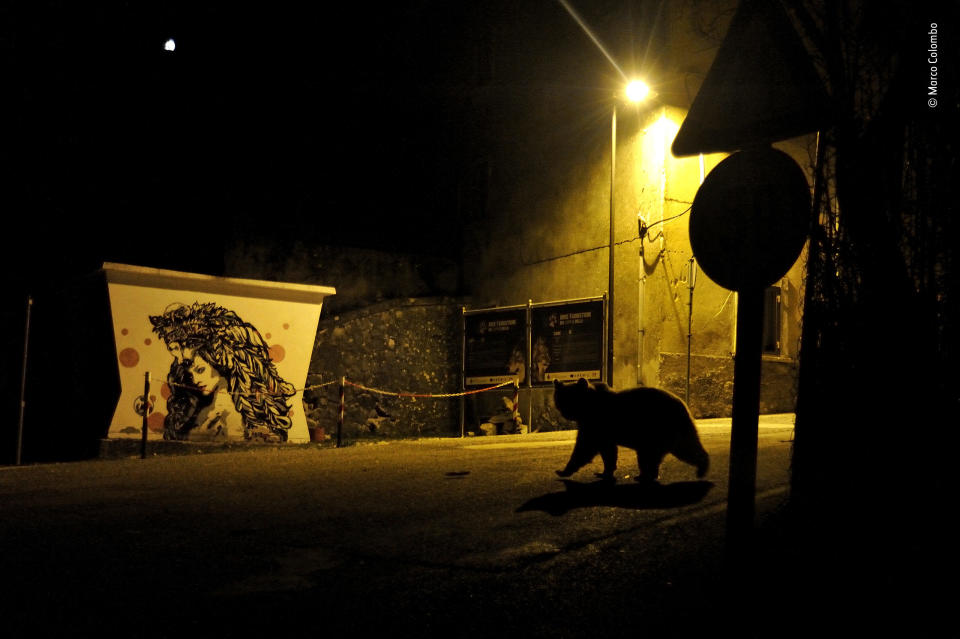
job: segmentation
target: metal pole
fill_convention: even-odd
[[[643,249],[643,240],[641,237],[638,258],[638,324],[637,347],[637,371],[636,382],[638,386],[643,385],[643,366],[645,331],[645,272],[645,265]]]
[[[513,381],[514,386],[512,400],[513,407],[511,416],[514,421],[514,426],[518,428],[517,420],[521,420],[521,415],[519,407],[519,401],[520,391],[519,378],[515,377]]]
[[[339,412],[337,428],[337,436],[336,447],[339,448],[342,444],[342,431],[345,413],[345,376],[341,377],[339,396]]]
[[[144,373],[144,389],[142,409],[143,409],[141,439],[141,459],[146,459],[146,454],[148,431],[149,401],[150,381],[150,371]]]
[[[465,394],[466,348],[465,306],[461,306],[460,326],[461,342],[461,374],[460,378],[461,382],[460,387],[459,407],[460,411],[459,417],[460,423],[460,434],[462,438],[465,437],[465,405],[466,401]]]
[[[526,341],[527,345],[526,380],[526,386],[528,391],[527,418],[527,433],[533,432],[532,425],[532,413],[533,393],[532,374],[533,370],[532,349],[532,300],[528,299],[526,318]],[[519,404],[517,404],[517,411],[519,416]],[[519,392],[516,399],[519,403]]]
[[[736,332],[737,338],[737,350],[735,355],[727,519],[726,517],[728,568],[737,575],[745,565],[745,560],[749,550],[754,518],[757,457],[757,445],[762,349],[762,330],[764,291],[759,289],[739,291]]]
[[[612,108],[611,128],[610,194],[609,199],[609,237],[608,260],[608,322],[607,331],[608,335],[607,346],[607,383],[613,388],[614,353],[614,275],[615,261],[614,257],[615,241],[615,183],[616,159],[616,133],[617,113],[616,102]]]
[[[16,465],[21,465],[21,460],[23,433],[26,401],[25,400],[25,392],[28,357],[28,350],[33,300],[28,295],[26,313],[22,371],[20,397],[20,404],[17,443],[15,461]]]
[[[693,299],[696,275],[696,268],[695,257],[690,257],[688,265],[688,274],[687,274],[689,294],[688,317],[688,332],[687,336],[688,340],[687,357],[686,382],[686,395],[685,400],[689,407],[690,399],[691,358],[692,342],[692,315]]]

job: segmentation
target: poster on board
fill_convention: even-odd
[[[549,384],[556,380],[565,381],[583,378],[593,381],[600,381],[603,369],[604,345],[604,304],[602,299],[535,305],[531,308],[531,376],[533,385]]]
[[[468,387],[498,384],[516,379],[521,383],[525,381],[526,371],[526,335],[527,331],[526,316],[527,310],[525,306],[520,308],[492,309],[466,312],[464,319],[464,385]]]

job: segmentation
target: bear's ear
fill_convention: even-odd
[[[581,377],[578,381],[577,384],[579,388],[586,388],[590,385],[589,384],[587,380]]]
[[[555,388],[559,388],[563,385],[561,383],[558,379],[554,379],[553,381],[554,385]]]

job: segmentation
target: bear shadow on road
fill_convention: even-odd
[[[563,515],[573,509],[600,506],[634,509],[658,509],[673,508],[697,503],[705,497],[714,484],[708,481],[684,481],[667,484],[613,483],[603,480],[585,483],[564,479],[565,490],[532,498],[518,508],[516,512],[542,511],[555,516]]]

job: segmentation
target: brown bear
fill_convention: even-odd
[[[669,452],[681,460],[696,467],[698,477],[704,477],[709,467],[709,456],[701,444],[694,421],[685,403],[672,393],[658,388],[642,387],[616,392],[603,383],[590,384],[583,378],[574,383],[566,384],[556,381],[554,399],[557,409],[567,419],[576,421],[578,426],[576,442],[569,461],[564,469],[556,471],[559,476],[568,477],[592,461],[599,452],[604,464],[604,472],[598,476],[613,481],[619,445],[635,450],[640,473],[636,481],[656,482],[663,457]]]

